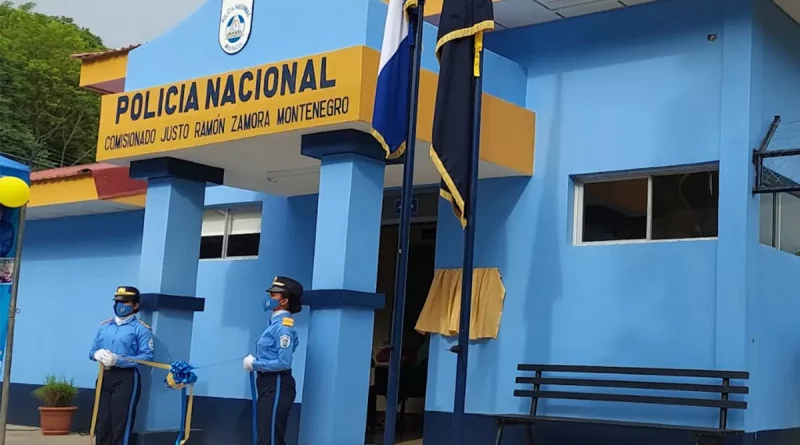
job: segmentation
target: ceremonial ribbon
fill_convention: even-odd
[[[168,371],[165,382],[169,388],[181,390],[181,424],[179,432],[179,436],[176,440],[176,445],[183,445],[190,439],[191,424],[193,405],[193,386],[198,377],[192,371],[196,368],[183,361],[176,361],[171,364],[167,364],[122,357],[119,359],[139,364]],[[95,397],[89,436],[92,445],[95,433],[105,367],[100,362],[95,393]],[[128,436],[126,431],[125,445],[127,445]],[[181,430],[184,435],[181,439]]]

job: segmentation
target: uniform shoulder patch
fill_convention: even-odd
[[[151,326],[146,323],[140,320],[139,319],[139,323],[145,327],[146,328],[150,330],[151,330]]]
[[[294,321],[292,318],[286,317],[282,319],[282,325],[286,327],[293,327],[294,325]]]
[[[109,323],[114,320],[113,316],[112,318],[107,319],[102,322],[101,325],[104,325]]]
[[[291,344],[291,336],[289,335],[282,335],[279,340],[279,344],[281,349],[285,349],[289,347]]]

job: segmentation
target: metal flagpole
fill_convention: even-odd
[[[404,172],[401,199],[400,229],[396,270],[391,346],[384,427],[384,445],[395,445],[396,421],[402,351],[403,328],[409,248],[411,209],[413,193],[413,185],[418,96],[424,20],[424,0],[418,0],[417,14],[414,27],[414,33],[409,94],[408,124],[406,136],[406,148],[404,158]]]
[[[19,286],[19,278],[22,253],[22,243],[24,230],[27,205],[20,208],[19,215],[19,221],[17,230],[14,263],[12,274],[12,283],[8,318],[7,335],[3,360],[3,370],[2,391],[0,394],[0,445],[5,445],[6,432],[8,412],[12,355],[16,310],[16,304]]]
[[[479,159],[480,124],[482,101],[483,53],[482,48],[479,54],[479,76],[475,79],[474,90],[474,100],[472,132],[469,169],[469,182],[467,188],[468,197],[465,206],[465,210],[467,223],[465,228],[464,241],[461,305],[457,351],[457,364],[454,407],[453,444],[460,445],[464,443],[463,432],[466,392],[468,355],[471,311],[474,257],[474,248]]]

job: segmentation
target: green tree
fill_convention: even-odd
[[[70,18],[48,16],[34,11],[35,3],[26,3],[15,7],[10,1],[0,2],[0,152],[27,164],[35,170],[94,162],[100,106],[100,96],[79,88],[80,62],[71,58],[71,54],[99,51],[105,48],[100,38],[89,31],[76,25]]]

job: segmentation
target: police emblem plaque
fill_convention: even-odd
[[[222,0],[222,5],[219,28],[219,42],[222,49],[226,54],[233,55],[241,51],[247,43],[251,34],[253,19],[253,8],[254,0]]]

